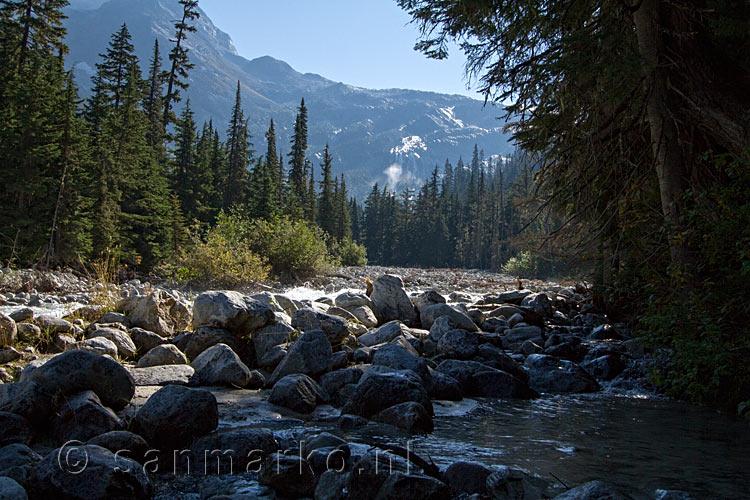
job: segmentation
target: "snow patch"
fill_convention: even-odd
[[[454,112],[455,106],[448,107],[440,108],[439,107],[438,112],[449,121],[454,124],[460,128],[464,128],[464,122],[456,117]]]
[[[406,154],[420,150],[426,151],[428,149],[426,145],[420,136],[409,136],[401,139],[401,145],[396,146],[390,149],[390,154]]]

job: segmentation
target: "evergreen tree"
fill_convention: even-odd
[[[338,239],[336,208],[336,202],[332,174],[332,160],[328,145],[326,145],[323,154],[323,161],[321,165],[322,173],[322,179],[320,182],[320,192],[318,200],[318,216],[317,221],[320,228],[330,236]]]
[[[195,173],[197,169],[197,154],[196,150],[197,132],[193,112],[190,107],[190,101],[188,98],[177,124],[175,143],[177,147],[174,154],[174,167],[172,183],[173,190],[179,200],[182,214],[188,220],[192,220],[197,217],[197,207],[196,190],[201,188],[196,184]]]
[[[291,141],[291,148],[289,166],[289,187],[292,200],[304,205],[307,198],[306,153],[308,147],[307,114],[307,109],[305,105],[304,99],[302,99],[295,122],[294,132]]]
[[[148,120],[149,126],[147,137],[148,144],[158,152],[162,153],[164,148],[164,141],[165,133],[163,121],[163,96],[164,76],[161,69],[162,63],[159,46],[158,39],[155,39],[153,53],[150,63],[149,70],[149,77],[147,83],[147,92],[145,98],[143,107]]]
[[[228,155],[226,169],[224,192],[224,209],[230,209],[233,205],[245,204],[248,184],[248,173],[247,168],[252,159],[252,154],[249,134],[241,103],[241,89],[240,84],[238,80],[235,103],[232,112],[231,122],[227,134],[227,141]]]
[[[180,101],[180,91],[188,89],[188,71],[195,66],[190,62],[187,49],[184,44],[188,34],[196,31],[196,27],[190,23],[200,17],[197,0],[178,0],[183,7],[183,14],[181,20],[175,22],[175,39],[170,40],[175,44],[169,54],[169,59],[171,63],[170,70],[163,75],[167,88],[163,105],[164,111],[162,123],[165,130],[175,119],[172,109],[173,104]]]

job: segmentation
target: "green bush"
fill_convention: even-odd
[[[335,246],[334,251],[335,255],[339,258],[342,266],[354,266],[359,267],[367,265],[367,254],[366,247],[354,241],[350,238],[346,238],[340,243]]]
[[[530,252],[523,251],[516,256],[509,259],[502,267],[502,271],[507,274],[521,278],[527,279],[539,277],[539,258],[535,256]]]

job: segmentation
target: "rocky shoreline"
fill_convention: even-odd
[[[584,286],[519,281],[491,273],[442,270],[399,270],[404,277],[388,274],[389,268],[345,269],[307,284],[311,288],[343,292],[306,301],[281,292],[281,285],[262,292],[206,291],[198,294],[134,280],[119,286],[98,285],[69,274],[24,272],[19,276],[3,276],[0,305],[14,310],[0,317],[0,431],[0,498],[187,498],[444,499],[452,498],[545,499],[689,499],[688,493],[669,491],[626,491],[602,481],[566,486],[515,467],[458,461],[443,469],[408,449],[342,439],[333,432],[285,433],[283,420],[324,419],[346,432],[376,422],[405,434],[429,434],[434,428],[435,402],[472,398],[533,399],[542,394],[564,394],[616,390],[648,389],[648,372],[656,361],[628,331],[595,310]],[[224,425],[238,407],[279,412],[279,425],[272,427]],[[66,319],[40,314],[48,307],[66,310]]]

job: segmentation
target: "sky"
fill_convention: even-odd
[[[226,32],[231,36],[240,55],[250,59],[266,55],[285,61],[302,73],[316,73],[331,80],[356,86],[376,89],[389,88],[403,88],[465,95],[480,99],[479,93],[467,89],[464,71],[465,58],[458,48],[452,48],[448,60],[431,60],[412,48],[420,35],[417,27],[410,23],[411,17],[398,7],[395,0],[202,0],[199,4],[219,29]]]

